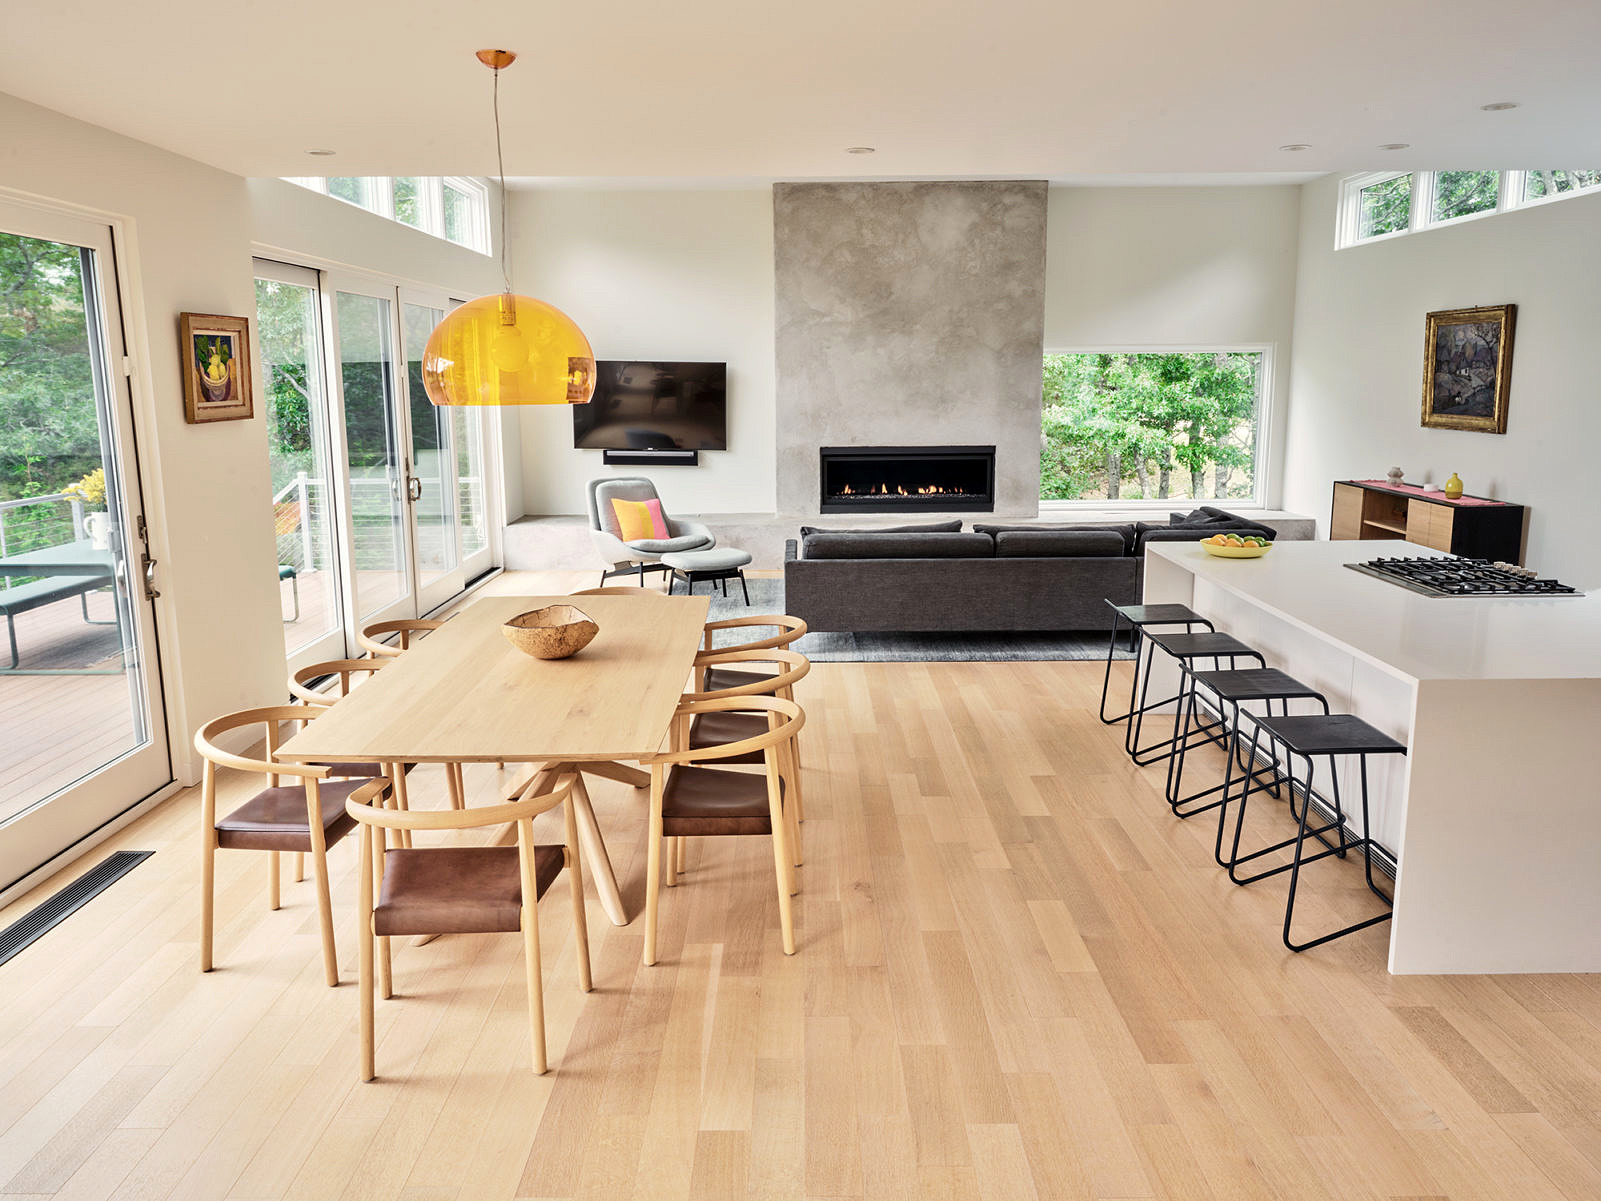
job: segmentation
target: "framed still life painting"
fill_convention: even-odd
[[[1422,426],[1496,433],[1506,432],[1516,304],[1431,312],[1426,316],[1425,365],[1422,395]]]
[[[183,374],[186,421],[191,424],[225,420],[247,419],[253,416],[248,318],[183,312],[180,316],[180,351]]]

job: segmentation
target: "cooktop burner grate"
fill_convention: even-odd
[[[1582,596],[1579,591],[1555,580],[1538,578],[1533,572],[1515,565],[1452,556],[1440,557],[1381,558],[1362,563],[1346,564],[1349,568],[1402,586],[1426,596],[1437,597],[1533,597]]]

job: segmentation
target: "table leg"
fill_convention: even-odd
[[[581,774],[575,773],[572,798],[582,852],[589,859],[591,877],[595,883],[601,904],[614,925],[625,926],[630,922],[615,879],[614,872]]]
[[[579,765],[574,763],[560,763],[546,766],[525,784],[517,795],[534,795],[556,785],[563,776],[572,775],[573,789],[571,799],[576,819],[581,852],[589,861],[589,875],[594,881],[599,899],[610,920],[617,926],[626,926],[630,920],[620,894],[613,868],[598,825]],[[497,835],[490,845],[514,845],[516,841],[515,825],[507,824]]]

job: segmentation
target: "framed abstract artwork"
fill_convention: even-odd
[[[1425,364],[1422,394],[1422,426],[1503,434],[1506,430],[1516,304],[1430,312],[1426,317]]]
[[[247,419],[253,416],[248,318],[183,312],[180,316],[180,349],[183,377],[186,420],[191,424],[227,420]]]

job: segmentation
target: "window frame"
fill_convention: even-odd
[[[1075,500],[1038,499],[1040,513],[1116,512],[1138,517],[1146,513],[1171,514],[1175,502],[1224,505],[1233,512],[1261,512],[1272,508],[1267,499],[1274,494],[1272,475],[1272,449],[1276,416],[1275,395],[1276,343],[1229,342],[1225,343],[1183,344],[1172,343],[1089,345],[1045,348],[1041,356],[1050,355],[1107,354],[1115,355],[1244,353],[1261,355],[1257,392],[1256,441],[1253,459],[1253,490],[1252,497],[1209,500],[1180,497],[1131,499],[1088,498]],[[1043,433],[1043,397],[1039,424]]]
[[[1383,242],[1402,236],[1455,226],[1505,213],[1584,195],[1601,193],[1601,183],[1533,199],[1527,197],[1527,179],[1533,172],[1522,170],[1498,170],[1497,204],[1479,212],[1435,220],[1433,213],[1439,171],[1403,169],[1350,175],[1340,180],[1336,216],[1335,249],[1341,250]],[[1360,237],[1361,193],[1370,187],[1404,176],[1412,177],[1408,228],[1365,238]]]

